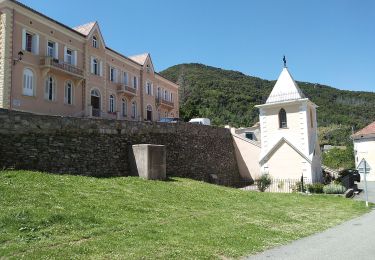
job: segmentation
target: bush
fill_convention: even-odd
[[[323,193],[323,191],[324,185],[321,183],[313,183],[315,184],[311,184],[307,185],[307,188],[310,193]]]
[[[263,174],[257,181],[257,186],[259,190],[259,191],[263,192],[270,186],[272,182],[270,176],[267,174]]]
[[[303,189],[302,191],[302,184],[299,180],[299,182],[295,182],[297,183],[293,186],[292,191],[295,192],[306,192],[306,185],[304,182]]]
[[[323,187],[324,194],[325,193],[326,194],[343,194],[346,190],[346,188],[340,184],[330,184]]]

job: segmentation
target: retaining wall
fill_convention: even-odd
[[[129,150],[133,144],[142,144],[147,143],[165,145],[167,150],[167,176],[177,176],[212,182],[221,182],[232,185],[240,180],[232,138],[229,129],[182,123],[172,124],[149,122],[139,122],[83,118],[76,118],[41,115],[0,109],[0,168],[7,168],[24,169],[45,171],[53,173],[65,173],[100,177],[123,176],[130,176]]]

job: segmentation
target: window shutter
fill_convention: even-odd
[[[103,76],[103,63],[104,62],[100,61],[99,66],[99,72],[100,76]]]
[[[64,91],[64,102],[66,105],[68,98],[67,97],[68,95],[67,84],[65,84]]]
[[[67,62],[67,54],[66,56],[67,52],[67,46],[64,46],[64,62]]]
[[[45,83],[44,98],[47,99],[48,99],[48,76],[46,80],[45,79]]]
[[[58,43],[56,41],[55,45],[55,49],[54,58],[57,59],[58,59],[58,55],[59,57],[58,52],[59,49],[58,48]]]
[[[154,88],[153,84],[151,84],[151,94],[153,97],[154,93],[153,88]]]
[[[22,29],[22,50],[26,50],[26,29]]]
[[[39,54],[39,36],[40,35],[36,34],[32,37],[32,52],[37,55]]]
[[[77,66],[77,50],[76,50],[72,53],[74,53],[74,65]]]
[[[91,62],[90,60],[91,67],[90,65],[91,69],[91,72],[93,75],[94,71],[94,58],[92,57],[90,57]]]

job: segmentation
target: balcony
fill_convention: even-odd
[[[124,84],[119,84],[117,87],[117,93],[122,93],[127,94],[131,96],[135,96],[136,94],[137,89],[136,91],[136,89],[128,86]]]
[[[43,59],[42,57],[40,64],[42,68],[48,70],[44,73],[46,73],[50,70],[54,70],[66,73],[76,77],[77,78],[82,79],[83,77],[83,70],[73,65],[67,63],[61,62],[59,60],[52,57],[44,57]]]
[[[160,97],[156,97],[155,100],[155,101],[158,106],[160,106],[158,105],[163,106],[167,108],[174,108],[174,103],[170,101],[168,101]]]

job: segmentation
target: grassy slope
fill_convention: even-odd
[[[319,231],[366,212],[361,203],[333,196],[304,196],[296,194],[276,194],[249,192],[183,179],[174,179],[168,182],[146,181],[134,177],[102,179],[74,176],[63,176],[21,171],[2,171],[0,177],[0,257],[57,258],[89,257],[95,258],[213,258],[225,256],[238,257],[266,249]]]

